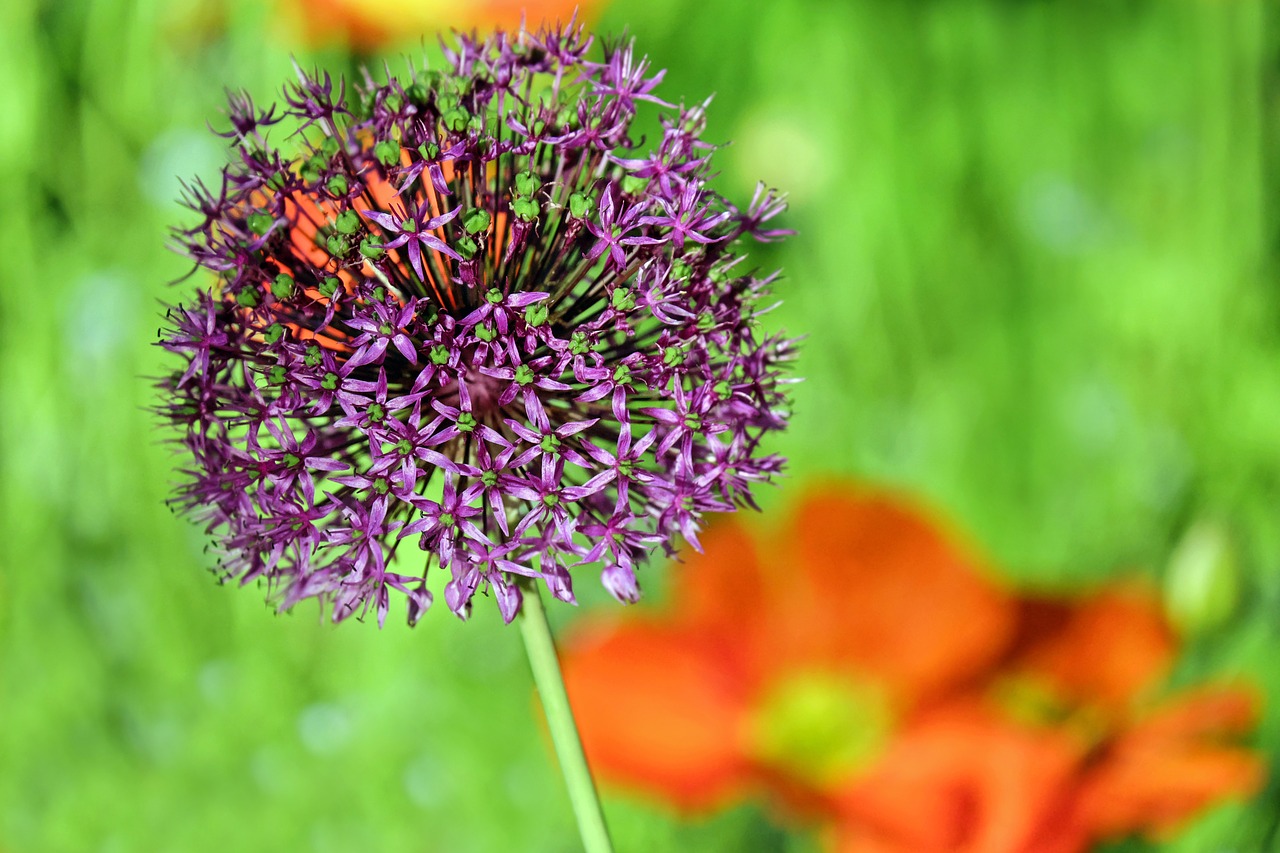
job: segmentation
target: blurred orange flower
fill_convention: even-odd
[[[285,10],[309,42],[346,44],[358,50],[367,51],[432,37],[440,31],[495,28],[513,29],[519,26],[523,16],[531,30],[543,23],[567,22],[577,11],[579,21],[590,15],[595,0],[284,0]]]
[[[704,537],[705,552],[677,571],[673,611],[586,624],[565,651],[565,673],[589,758],[599,775],[692,812],[762,792],[791,815],[825,825],[832,849],[845,853],[1075,853],[1095,839],[1135,832],[1166,832],[1199,809],[1227,796],[1248,794],[1260,784],[1264,769],[1258,757],[1221,739],[1250,730],[1258,714],[1253,694],[1243,689],[1204,689],[1154,705],[1152,694],[1173,660],[1177,645],[1150,593],[1118,587],[1075,602],[1015,597],[990,579],[979,560],[936,520],[906,502],[884,495],[830,487],[805,498],[780,536],[756,543],[736,521],[721,522]]]

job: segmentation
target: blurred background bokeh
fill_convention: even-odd
[[[1138,571],[1161,589],[1182,643],[1174,683],[1224,677],[1251,680],[1269,700],[1255,743],[1268,762],[1280,759],[1280,295],[1277,285],[1280,42],[1273,8],[1253,0],[1105,3],[902,0],[613,0],[587,11],[600,33],[629,32],[667,73],[663,96],[712,102],[709,137],[732,143],[716,154],[718,190],[743,204],[759,178],[790,192],[792,239],[757,252],[761,265],[785,269],[771,325],[805,336],[793,426],[775,445],[791,459],[787,478],[760,496],[767,516],[808,481],[844,477],[912,492],[950,517],[1017,589],[1058,595]],[[225,86],[271,101],[296,60],[338,71],[435,49],[435,28],[509,20],[518,3],[336,2],[221,0],[11,0],[0,9],[0,253],[10,264],[0,283],[0,851],[299,850],[564,851],[578,849],[571,813],[541,728],[519,639],[486,607],[464,625],[440,607],[418,626],[328,625],[307,609],[275,618],[257,591],[216,588],[201,531],[165,508],[176,464],[152,413],[149,378],[172,362],[154,343],[162,306],[188,265],[166,247],[182,177],[215,175],[225,150],[205,124],[220,125]],[[621,851],[816,851],[817,838],[751,802],[691,819],[627,791],[606,789],[606,809]],[[1172,841],[1119,840],[1111,850],[1279,850],[1280,786],[1271,781],[1254,799],[1212,808]],[[616,605],[585,582],[582,608],[555,607],[557,626]],[[665,567],[642,574],[650,602],[663,602]]]

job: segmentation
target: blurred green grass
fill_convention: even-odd
[[[805,335],[793,428],[777,444],[792,460],[792,479],[762,497],[776,507],[802,479],[850,474],[921,492],[959,520],[1013,580],[1067,589],[1131,568],[1159,569],[1183,529],[1198,517],[1221,520],[1242,554],[1244,595],[1231,622],[1193,643],[1179,677],[1243,673],[1259,681],[1280,710],[1277,615],[1280,611],[1280,441],[1280,301],[1275,284],[1276,21],[1263,2],[1052,3],[981,0],[926,2],[783,0],[750,10],[733,0],[619,2],[607,7],[601,31],[629,30],[668,73],[664,94],[699,100],[714,92],[710,136],[734,143],[718,155],[721,191],[743,201],[759,176],[792,191],[794,238],[759,255],[786,270],[773,323]],[[289,72],[290,53],[311,61],[256,3],[9,2],[0,13],[0,252],[11,261],[0,287],[0,841],[5,850],[575,850],[573,821],[537,724],[518,641],[487,611],[463,627],[441,609],[417,628],[328,627],[308,612],[273,619],[256,592],[215,589],[199,532],[163,507],[175,466],[150,413],[147,380],[167,362],[153,343],[161,304],[185,265],[164,247],[179,175],[212,174],[223,156],[203,123],[218,116],[224,84],[270,99]],[[750,807],[691,825],[623,796],[608,802],[621,850],[804,850],[809,841],[781,834]],[[1255,804],[1218,810],[1170,850],[1271,850],[1280,792],[1273,784]],[[1269,755],[1280,753],[1280,714],[1272,711],[1259,738]]]

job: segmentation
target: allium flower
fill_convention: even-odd
[[[161,344],[187,361],[161,384],[164,414],[180,427],[193,463],[176,500],[218,535],[224,576],[264,580],[282,609],[308,597],[330,604],[335,621],[375,608],[381,625],[393,590],[407,597],[411,624],[431,605],[425,577],[433,569],[448,571],[447,605],[465,618],[475,592],[491,592],[508,622],[520,610],[519,576],[542,579],[557,598],[573,601],[570,568],[598,562],[606,588],[624,602],[638,597],[635,569],[654,550],[672,551],[677,533],[695,544],[702,514],[751,503],[751,486],[776,474],[783,460],[760,451],[761,438],[787,421],[782,373],[792,342],[760,334],[757,319],[773,276],[759,278],[742,261],[740,238],[773,239],[784,233],[766,225],[785,205],[762,187],[744,212],[709,189],[703,106],[669,107],[653,93],[661,77],[627,44],[607,45],[597,61],[580,26],[456,40],[443,70],[419,70],[354,87],[303,71],[285,93],[287,107],[259,109],[247,95],[233,95],[230,110],[233,161],[214,188],[194,182],[184,201],[201,219],[176,235],[182,250],[218,281],[171,312]],[[631,128],[641,101],[666,108],[652,150],[642,153]]]

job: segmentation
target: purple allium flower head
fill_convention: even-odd
[[[318,597],[337,620],[373,609],[383,623],[393,590],[406,597],[411,624],[429,607],[428,572],[447,572],[446,606],[465,618],[477,592],[492,594],[508,622],[521,608],[519,577],[542,579],[556,598],[572,602],[571,570],[588,563],[602,566],[602,583],[621,601],[637,598],[636,568],[657,548],[672,553],[678,536],[696,545],[701,514],[751,504],[751,486],[779,472],[782,460],[759,450],[763,435],[786,425],[785,369],[793,342],[761,334],[757,318],[773,277],[759,278],[742,264],[741,239],[774,240],[787,233],[767,224],[785,205],[762,187],[744,212],[707,187],[711,145],[701,139],[705,105],[673,108],[654,94],[661,77],[626,44],[605,46],[598,60],[580,26],[456,40],[441,71],[417,69],[353,87],[301,71],[285,93],[286,107],[261,110],[245,95],[231,97],[231,160],[215,193],[200,181],[187,186],[185,200],[201,221],[174,234],[182,251],[217,279],[171,312],[160,344],[186,361],[161,383],[164,415],[179,427],[193,461],[175,500],[216,535],[224,578],[263,579],[280,608]],[[641,101],[662,112],[659,136],[645,144],[631,128]]]

